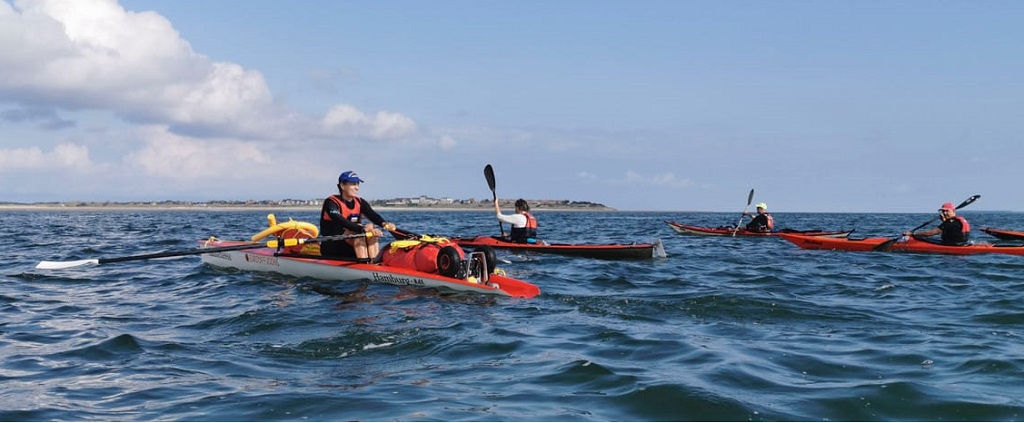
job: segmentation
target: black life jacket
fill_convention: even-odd
[[[537,230],[538,224],[536,218],[527,212],[523,212],[523,214],[527,219],[526,226],[521,228],[513,227],[510,232],[510,241],[517,243],[528,243],[530,239],[535,239],[537,235]]]

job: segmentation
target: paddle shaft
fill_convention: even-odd
[[[210,253],[258,248],[263,246],[263,243],[248,243],[243,245],[228,246],[222,247],[202,248],[187,250],[171,251],[159,253],[155,253],[109,258],[101,258],[97,259],[97,264],[103,264],[130,261],[164,258]]]
[[[263,243],[247,243],[229,246],[201,248],[153,253],[120,257],[91,259],[64,262],[42,261],[35,268],[54,269],[74,267],[87,264],[102,264],[162,258],[166,258],[202,254],[267,247],[268,248],[276,248],[280,246],[290,246],[308,243],[339,240],[366,237],[366,234],[350,234],[309,238],[292,238],[276,240]]]
[[[735,237],[743,220],[743,216],[745,216],[754,196],[754,189],[751,189],[748,195],[747,203],[733,231],[732,236]]]

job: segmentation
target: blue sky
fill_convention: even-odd
[[[499,197],[595,201],[623,210],[742,211],[750,189],[775,212],[931,212],[942,203],[983,195],[971,209],[1023,211],[1024,105],[1024,1],[304,1],[0,0],[0,202],[321,198],[332,193],[339,172],[354,169],[366,180],[361,193],[368,198],[412,197],[490,198],[482,167],[494,165]]]

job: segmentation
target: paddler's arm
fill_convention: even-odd
[[[524,227],[525,225],[526,217],[519,214],[511,215],[504,215],[499,212],[497,214],[497,219],[502,222],[519,227]]]
[[[511,223],[507,221],[506,217],[502,214],[497,197],[495,196],[493,201],[495,214],[499,222],[506,223]],[[499,235],[503,238],[508,236],[504,231]]]
[[[942,230],[937,227],[928,230],[913,232],[909,231],[905,231],[903,235],[916,238],[920,238],[932,236],[939,234]]]
[[[395,230],[395,225],[387,221],[370,206],[369,202],[364,199],[360,198],[361,203],[360,207],[361,213],[365,215],[369,221],[379,226],[388,230]]]

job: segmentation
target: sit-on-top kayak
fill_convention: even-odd
[[[984,254],[989,253],[1019,255],[1024,255],[1024,245],[1012,246],[1004,246],[989,244],[978,244],[959,246],[944,245],[921,240],[911,237],[902,237],[881,251],[896,252],[931,253],[963,255],[970,254]],[[835,250],[846,251],[875,251],[875,248],[892,239],[887,237],[877,237],[861,239],[846,239],[828,238],[791,234],[780,234],[782,238],[793,243],[799,247],[805,249]]]
[[[992,228],[981,228],[981,230],[997,238],[1004,240],[1024,240],[1024,232],[1020,231],[1005,230]]]
[[[659,239],[651,243],[611,244],[572,244],[550,243],[516,243],[503,240],[490,236],[483,235],[472,238],[450,238],[462,247],[481,247],[486,246],[495,249],[554,254],[601,259],[646,259],[667,257],[662,243]]]
[[[462,278],[450,277],[437,273],[429,273],[413,269],[386,265],[379,263],[369,263],[300,255],[281,254],[276,248],[263,248],[213,252],[201,255],[202,262],[213,266],[253,271],[270,272],[299,277],[338,281],[365,281],[403,286],[447,289],[457,291],[500,295],[523,298],[531,298],[540,294],[540,289],[535,285],[498,274],[490,274],[483,272],[479,275],[468,274]],[[199,243],[205,247],[214,248],[225,247],[248,243],[240,241],[203,240]],[[382,251],[391,247],[382,245]]]
[[[824,237],[839,238],[847,238],[854,230],[840,231],[805,230],[783,229],[772,232],[759,232],[746,230],[742,227],[735,231],[735,236],[778,236],[785,233]],[[724,226],[715,228],[691,225],[684,224],[672,221],[665,221],[669,226],[679,234],[713,236],[733,236],[734,232],[734,227],[728,227]]]

